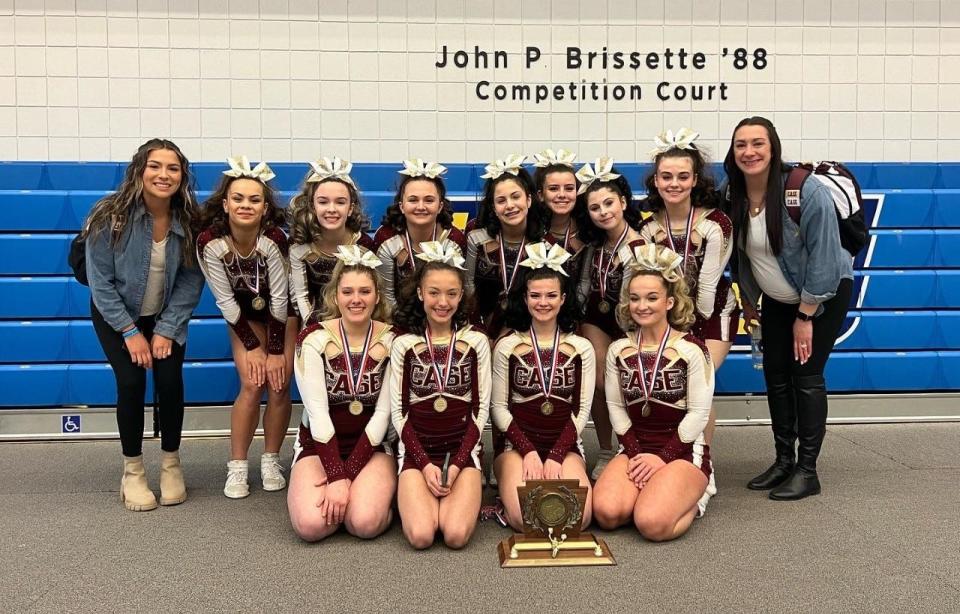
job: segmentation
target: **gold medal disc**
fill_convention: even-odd
[[[598,308],[601,314],[607,314],[610,312],[611,306],[609,302],[603,299],[599,304]]]
[[[545,401],[540,405],[541,412],[544,416],[548,416],[552,414],[554,410],[554,406],[553,403],[549,401]]]
[[[255,296],[252,301],[252,305],[253,309],[258,310],[258,311],[264,309],[266,305],[265,299],[260,296]]]
[[[351,414],[357,416],[362,414],[363,410],[363,405],[360,400],[355,399],[350,402],[349,406],[349,410]]]
[[[443,397],[437,397],[434,401],[433,406],[436,412],[440,413],[444,412],[447,408],[447,400]]]

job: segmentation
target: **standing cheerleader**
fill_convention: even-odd
[[[462,548],[467,544],[475,528],[481,500],[480,456],[482,449],[480,437],[488,416],[490,393],[490,353],[487,337],[469,326],[463,257],[452,243],[427,242],[418,257],[426,262],[408,281],[395,319],[396,325],[412,332],[396,338],[391,353],[391,402],[393,425],[400,436],[399,455],[401,464],[398,489],[398,505],[405,536],[415,549],[430,547],[439,529],[448,548]]]
[[[394,335],[387,323],[389,308],[382,292],[376,269],[381,263],[373,254],[357,246],[341,246],[335,254],[339,261],[323,294],[322,323],[308,326],[300,335],[295,366],[295,375],[304,406],[291,472],[288,506],[291,522],[297,535],[307,541],[317,541],[335,532],[342,523],[350,534],[370,539],[385,531],[392,519],[391,505],[396,487],[396,461],[382,446],[390,421],[388,362]]]
[[[565,262],[564,268],[571,279],[578,280],[586,245],[579,237],[573,214],[577,199],[578,182],[574,170],[575,154],[562,149],[555,152],[549,148],[534,156],[536,171],[533,178],[537,191],[537,195],[544,208],[544,214],[550,220],[545,224],[546,230],[544,239],[561,246],[573,256]]]
[[[291,298],[304,324],[312,323],[318,314],[324,289],[338,260],[333,256],[339,246],[356,244],[372,250],[373,242],[366,233],[369,224],[362,208],[357,188],[350,174],[352,163],[334,157],[321,159],[312,163],[300,193],[291,201],[288,214],[290,219],[290,270]]]
[[[702,433],[708,422],[714,387],[714,373],[706,346],[692,334],[683,331],[694,322],[693,304],[686,291],[682,257],[667,248],[650,244],[635,249],[637,268],[623,291],[617,316],[628,336],[612,342],[606,357],[606,397],[622,451],[608,465],[594,487],[594,514],[601,527],[610,530],[631,521],[646,539],[663,542],[684,534],[703,509],[697,505],[706,489],[711,468],[709,450]]]
[[[467,294],[476,296],[477,304],[474,320],[484,326],[489,337],[495,340],[501,331],[509,292],[515,286],[520,262],[525,256],[524,245],[541,241],[543,232],[538,207],[534,200],[535,189],[529,173],[521,167],[525,160],[525,156],[511,155],[505,160],[498,160],[486,166],[486,172],[481,177],[487,179],[479,209],[476,227],[467,237]]]
[[[231,412],[231,453],[224,493],[229,499],[249,496],[247,454],[260,418],[260,401],[266,388],[268,395],[267,407],[263,417],[264,449],[260,464],[264,491],[282,490],[286,484],[279,458],[279,452],[289,423],[291,408],[289,388],[297,330],[296,318],[288,317],[287,241],[281,227],[285,217],[276,204],[275,192],[268,183],[275,175],[263,161],[252,169],[246,156],[229,159],[230,168],[204,206],[201,232],[197,239],[198,260],[228,326],[234,360],[240,379],[240,390]]]
[[[586,309],[582,333],[592,344],[596,356],[605,356],[611,341],[624,335],[615,316],[624,279],[625,264],[632,260],[632,248],[640,234],[635,230],[640,220],[639,210],[632,199],[632,192],[626,179],[614,169],[612,159],[605,157],[597,159],[593,168],[587,163],[576,174],[580,182],[575,217],[580,238],[589,245],[582,270],[579,296]],[[592,413],[600,448],[600,452],[591,477],[596,480],[612,457],[612,430],[604,394],[604,370],[598,369]]]
[[[505,446],[497,451],[494,466],[508,522],[516,531],[522,531],[523,523],[517,488],[528,480],[551,479],[577,479],[588,491],[582,526],[588,526],[591,518],[590,485],[579,437],[588,419],[595,385],[595,362],[593,348],[586,339],[575,334],[578,312],[575,297],[565,292],[565,264],[571,256],[558,244],[539,243],[526,247],[527,259],[520,263],[524,270],[519,288],[510,294],[506,323],[515,332],[500,339],[494,351],[491,415],[498,429],[506,435]]]
[[[160,505],[176,505],[187,498],[179,454],[184,413],[183,367],[188,322],[202,291],[203,279],[193,255],[193,228],[198,214],[188,161],[174,142],[153,138],[142,145],[134,155],[117,190],[97,202],[86,221],[81,236],[85,241],[85,262],[91,297],[91,317],[95,332],[114,373],[117,393],[116,414],[124,465],[120,497],[128,511],[147,511],[157,508],[156,497],[148,485],[143,464],[144,403],[147,369],[152,369],[158,404],[161,439]]]
[[[421,262],[414,257],[421,252],[420,244],[429,241],[453,241],[461,251],[465,250],[466,240],[462,232],[452,225],[453,215],[452,208],[446,196],[446,189],[442,176],[447,171],[446,167],[434,162],[426,163],[420,159],[404,160],[404,169],[398,172],[402,177],[393,202],[387,210],[373,240],[378,258],[382,261],[379,271],[384,283],[385,294],[390,304],[395,304],[404,280],[409,277]]]
[[[646,180],[648,209],[655,213],[641,223],[640,232],[643,241],[663,245],[682,255],[685,280],[694,303],[696,320],[689,331],[705,342],[709,350],[714,369],[719,369],[730,349],[739,324],[739,308],[730,282],[723,274],[733,250],[731,221],[720,209],[714,181],[708,172],[703,154],[694,143],[699,134],[685,128],[675,134],[671,131],[664,132],[655,139],[654,170]],[[708,445],[712,440],[715,412],[711,409],[711,420],[705,432]],[[711,472],[711,486],[707,492],[715,494],[714,476]]]

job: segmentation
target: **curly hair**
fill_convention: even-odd
[[[281,228],[285,225],[285,211],[279,207],[276,191],[270,183],[265,183],[261,180],[248,177],[235,177],[223,175],[211,195],[204,201],[201,215],[199,220],[198,229],[203,230],[213,227],[223,235],[230,235],[228,215],[223,206],[233,182],[239,179],[245,179],[259,183],[262,187],[265,206],[264,214],[261,220],[261,229],[263,230],[274,227]]]
[[[485,184],[483,193],[480,200],[476,222],[476,228],[485,228],[491,237],[495,237],[499,234],[501,227],[500,221],[496,214],[494,204],[494,196],[497,185],[506,181],[514,181],[532,201],[527,213],[525,234],[527,242],[536,242],[541,240],[545,231],[545,215],[532,179],[526,169],[520,168],[516,176],[506,172],[494,179],[488,179]]]
[[[445,183],[440,177],[429,177],[423,176],[413,177],[405,175],[398,185],[392,204],[387,209],[381,221],[382,225],[392,228],[398,232],[406,231],[406,219],[402,211],[402,204],[406,187],[413,181],[425,181],[433,184],[436,188],[441,206],[437,215],[437,222],[444,230],[453,226],[453,212],[451,202],[447,199]]]
[[[637,229],[641,220],[640,209],[633,200],[632,191],[622,172],[618,178],[608,181],[595,181],[589,185],[586,191],[578,196],[573,214],[577,227],[580,239],[585,243],[597,246],[602,245],[606,238],[606,232],[595,226],[590,217],[587,204],[589,195],[603,188],[607,188],[625,200],[624,219],[630,227]],[[611,172],[619,173],[614,166]]]
[[[632,276],[629,283],[623,284],[615,313],[617,322],[623,331],[629,333],[636,330],[638,326],[631,316],[629,309],[629,302],[630,286],[633,280],[641,276],[656,276],[661,280],[668,296],[674,298],[674,305],[667,314],[668,321],[673,328],[682,331],[687,331],[696,319],[694,306],[684,276],[678,275],[676,281],[670,282],[665,279],[660,271],[645,269],[637,269],[632,272]]]
[[[81,238],[104,231],[115,224],[111,220],[116,220],[117,232],[113,233],[111,244],[114,248],[130,216],[130,212],[143,197],[143,177],[151,152],[158,150],[171,150],[177,155],[181,169],[181,179],[179,188],[171,198],[170,206],[172,215],[176,217],[184,232],[186,245],[193,245],[200,214],[195,194],[194,178],[191,173],[189,161],[177,146],[170,140],[155,138],[147,141],[138,148],[124,172],[123,178],[115,191],[96,202],[85,221],[80,234]],[[181,250],[184,264],[192,266],[196,251],[191,248]]]
[[[370,228],[370,223],[364,211],[358,190],[351,184],[338,178],[331,177],[318,182],[307,181],[313,174],[312,170],[305,176],[300,192],[292,198],[287,209],[287,215],[289,223],[291,244],[311,244],[322,236],[322,228],[317,217],[313,202],[316,191],[320,185],[330,182],[338,182],[347,188],[351,204],[351,208],[344,226],[352,232],[367,232]]]
[[[424,335],[427,319],[422,300],[418,296],[417,291],[426,275],[433,271],[451,271],[457,274],[464,292],[452,319],[452,324],[458,328],[463,328],[469,324],[469,314],[473,312],[473,296],[466,294],[466,274],[464,270],[443,262],[428,262],[416,270],[415,274],[408,277],[402,283],[397,307],[394,313],[394,323],[399,329],[418,334]]]
[[[528,284],[533,281],[548,279],[555,279],[559,282],[561,291],[566,296],[557,316],[558,326],[562,332],[574,332],[579,325],[580,317],[580,310],[577,299],[576,287],[574,280],[556,271],[546,267],[531,270],[524,266],[520,274],[520,278],[508,297],[508,302],[505,314],[505,323],[507,328],[519,331],[525,331],[531,326],[532,318],[525,300]]]
[[[319,317],[320,321],[342,317],[337,301],[337,297],[340,281],[346,273],[357,273],[366,274],[373,282],[377,297],[377,303],[371,315],[371,319],[383,322],[389,322],[390,314],[390,306],[384,295],[381,278],[373,269],[362,265],[347,265],[338,260],[331,275],[330,281],[325,285],[322,295],[322,305]]]
[[[656,186],[656,177],[661,161],[670,158],[688,158],[691,162],[693,172],[697,179],[691,193],[691,202],[695,207],[714,208],[719,206],[720,200],[716,188],[716,183],[708,167],[705,154],[694,145],[691,145],[692,149],[682,149],[674,147],[664,152],[658,153],[653,159],[653,167],[643,182],[647,190],[646,207],[649,211],[658,211],[664,208],[664,203]]]

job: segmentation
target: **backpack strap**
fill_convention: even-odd
[[[801,212],[801,192],[803,184],[813,171],[808,165],[797,165],[789,171],[785,184],[785,197],[784,201],[790,218],[798,225],[800,224]]]

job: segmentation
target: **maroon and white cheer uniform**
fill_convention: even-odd
[[[563,263],[562,267],[570,279],[575,280],[580,280],[581,276],[581,268],[586,258],[585,257],[588,251],[588,246],[579,239],[577,232],[573,232],[568,237],[565,233],[558,235],[549,230],[544,236],[544,241],[550,244],[556,244],[562,246],[572,256]]]
[[[305,323],[314,323],[322,305],[323,290],[332,277],[333,270],[338,260],[333,254],[325,253],[312,244],[297,244],[290,247],[290,284],[291,298],[298,313]],[[373,251],[373,241],[365,232],[355,232],[347,245],[355,244],[368,250]]]
[[[505,311],[503,304],[506,291],[502,272],[505,267],[508,284],[520,260],[526,259],[526,253],[521,251],[526,242],[511,244],[504,241],[504,250],[505,264],[501,263],[498,238],[491,236],[485,228],[477,228],[467,235],[466,271],[467,283],[466,292],[474,296],[476,301],[476,310],[473,321],[483,326],[490,339],[496,339],[503,328]]]
[[[714,389],[714,372],[705,344],[691,333],[672,332],[660,361],[649,405],[649,415],[643,416],[644,396],[641,378],[645,374],[648,384],[658,349],[657,345],[644,345],[640,358],[643,362],[643,375],[639,369],[635,331],[611,344],[606,358],[605,389],[611,422],[621,444],[621,452],[630,458],[642,453],[656,454],[666,463],[680,459],[690,462],[701,470],[708,479],[711,472],[709,447],[705,442],[703,431],[708,422]]]
[[[629,276],[627,264],[634,260],[633,247],[640,244],[639,240],[624,241],[613,255],[605,246],[589,246],[584,256],[585,260],[581,274],[578,294],[585,311],[584,323],[598,327],[613,340],[624,335],[617,322],[615,313],[623,284],[629,281]],[[600,275],[607,270],[605,292],[601,295]],[[605,314],[599,306],[604,300],[608,303],[609,309]]]
[[[435,410],[435,400],[440,396],[439,385],[424,335],[406,334],[398,337],[394,342],[391,355],[391,404],[393,425],[399,435],[398,456],[401,471],[412,468],[422,469],[430,463],[442,468],[446,453],[451,453],[450,463],[461,468],[468,467],[480,468],[482,445],[480,438],[489,413],[490,389],[490,358],[489,341],[485,335],[469,326],[456,332],[457,340],[450,372],[447,376],[443,394],[447,406],[441,411]],[[450,349],[450,338],[437,338],[433,340],[435,360],[444,369]]]
[[[560,334],[556,366],[550,378],[552,382],[549,400],[552,405],[546,415],[542,405],[548,400],[544,395],[540,372],[533,356],[534,351],[529,332],[514,332],[499,341],[494,351],[491,402],[491,414],[494,425],[506,437],[495,437],[495,451],[497,455],[507,450],[516,449],[522,457],[531,451],[537,451],[542,461],[549,459],[562,463],[569,451],[583,456],[580,435],[589,417],[596,379],[594,350],[587,339],[571,333]],[[550,346],[538,348],[543,369],[549,369],[553,347],[553,336],[548,340],[539,339],[541,347],[545,340]]]
[[[300,334],[294,371],[304,407],[297,440],[294,447],[294,462],[309,456],[318,456],[330,483],[346,478],[354,480],[376,451],[384,451],[384,444],[390,424],[389,370],[390,350],[395,336],[389,325],[380,325],[379,331],[375,328],[369,347],[370,352],[383,352],[379,360],[368,355],[355,397],[351,387],[360,369],[362,347],[343,348],[339,330],[331,321],[306,327]],[[362,412],[356,415],[350,411],[351,402],[356,399],[362,403]],[[354,372],[349,372],[344,351],[349,351]]]
[[[241,256],[234,248],[231,239],[212,227],[201,232],[197,239],[198,261],[208,284],[225,319],[248,351],[259,347],[260,343],[249,324],[250,320],[267,325],[267,353],[283,355],[285,327],[288,311],[287,239],[283,231],[274,227],[261,232],[252,253]],[[260,309],[254,308],[259,302],[264,306]]]
[[[422,261],[408,254],[405,232],[397,230],[388,226],[381,226],[374,235],[373,243],[377,256],[383,263],[377,269],[383,283],[384,293],[390,305],[396,305],[400,295],[400,290],[403,282],[422,266]],[[463,252],[466,247],[466,238],[459,229],[452,227],[440,231],[436,240],[441,242],[452,241]],[[418,246],[412,246],[416,252]]]
[[[692,243],[688,257],[684,264],[685,278],[696,308],[696,320],[690,331],[699,338],[731,342],[737,334],[740,313],[730,280],[723,275],[733,250],[732,224],[728,216],[718,209],[702,210],[697,209],[692,231]],[[665,219],[662,212],[644,219],[639,232],[644,242],[654,242],[673,249],[682,256],[688,239],[686,235],[672,231],[673,247],[668,239]]]

